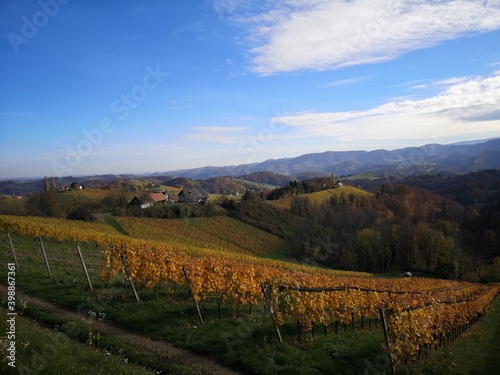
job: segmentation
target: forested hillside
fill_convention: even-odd
[[[500,233],[500,199],[496,191],[498,184],[482,185],[480,196],[487,197],[472,207],[431,192],[399,183],[393,184],[385,182],[374,189],[373,194],[350,186],[308,194],[290,195],[290,188],[297,183],[292,183],[273,192],[287,192],[288,198],[266,201],[255,195],[233,207],[233,216],[285,237],[288,241],[292,256],[301,261],[336,268],[382,273],[392,270],[409,271],[448,278],[463,278],[469,280],[492,280],[500,278],[498,264],[493,260],[500,255],[499,237]]]

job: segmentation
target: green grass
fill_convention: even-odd
[[[8,365],[8,361],[5,355],[7,342],[6,337],[1,337],[0,346],[2,350],[2,355],[0,359],[0,373],[5,374],[42,374],[54,375],[59,374],[70,375],[93,374],[111,374],[150,375],[154,372],[133,364],[128,364],[128,357],[124,355],[109,355],[103,351],[73,341],[63,334],[48,328],[42,327],[28,319],[18,316],[16,320],[16,335],[15,339],[16,347],[15,369]],[[1,332],[5,332],[6,326],[6,319],[1,319],[0,328]],[[0,312],[5,317],[6,310],[2,308]]]
[[[106,224],[110,226],[115,229],[118,233],[126,235],[128,235],[128,234],[121,226],[113,216],[107,214],[102,216],[102,221]]]
[[[187,293],[179,291],[177,296],[169,298],[167,302],[156,302],[151,297],[140,305],[130,302],[117,301],[110,304],[109,314],[114,323],[135,332],[160,340],[168,340],[178,346],[189,349],[199,354],[214,357],[223,364],[247,374],[330,374],[331,369],[336,369],[337,374],[361,374],[366,364],[360,358],[374,358],[380,350],[383,337],[380,329],[371,331],[365,330],[349,331],[338,335],[331,333],[324,335],[322,327],[316,327],[316,337],[313,341],[310,334],[303,335],[302,342],[298,342],[296,322],[288,322],[281,328],[285,342],[283,345],[279,343],[268,314],[264,316],[262,306],[255,306],[251,317],[246,309],[240,312],[240,317],[236,318],[237,308],[225,305],[222,309],[222,319],[218,320],[218,312],[216,303],[204,303],[203,308],[207,323],[200,324],[193,304],[186,302]]]
[[[88,320],[84,321],[83,319],[72,320],[57,314],[56,312],[41,310],[29,306],[23,311],[23,315],[27,316],[36,321],[39,328],[64,335],[64,339],[71,344],[83,351],[101,352],[107,356],[112,355],[124,361],[124,363],[137,364],[142,369],[155,373],[178,375],[201,375],[201,372],[193,368],[188,364],[183,364],[170,361],[149,350],[135,346],[118,338],[112,337],[102,333],[98,322],[94,320],[91,324]],[[126,371],[120,372],[113,371],[105,372],[108,367],[104,366],[102,368],[95,365],[94,370],[100,371],[94,373],[121,373],[126,374],[130,373]],[[47,374],[52,374],[52,372],[47,372]],[[89,341],[92,336],[92,342]]]
[[[51,271],[55,283],[51,283],[38,239],[30,237],[11,234],[20,270],[17,272],[16,285],[28,288],[35,292],[45,290],[53,295],[50,297],[56,299],[62,295],[73,296],[75,290],[84,290],[89,289],[83,271],[82,264],[77,252],[75,243],[67,242],[59,243],[55,241],[46,239],[43,240]],[[83,243],[80,247],[92,284],[98,288],[103,286],[100,277],[99,264],[104,259],[104,255],[93,244]],[[6,233],[0,231],[0,261],[4,264],[13,260]]]
[[[282,246],[275,250],[264,256],[262,257],[264,258],[281,261],[290,262],[296,263],[297,261],[293,259],[290,255],[290,244],[285,241]]]
[[[293,200],[299,198],[297,199],[309,200],[313,204],[321,204],[329,201],[329,199],[333,197],[336,198],[343,196],[348,200],[349,195],[353,194],[356,196],[371,196],[372,194],[364,190],[351,186],[343,186],[339,188],[325,190],[314,193],[308,194],[304,194],[292,197],[287,198],[268,201],[270,205],[275,206],[273,207],[283,209],[290,210]]]
[[[346,177],[346,179],[352,181],[363,180],[367,179],[368,180],[376,180],[382,178],[383,176],[371,173],[363,173],[361,174],[354,175],[352,176]]]

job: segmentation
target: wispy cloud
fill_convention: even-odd
[[[263,10],[258,14],[248,1],[233,0],[229,1],[216,0],[214,6],[219,13],[225,16],[231,16],[248,29],[248,40],[256,44],[251,50],[253,57],[253,69],[257,74],[267,75],[306,69],[315,70],[335,69],[354,65],[378,63],[394,59],[413,50],[432,47],[442,42],[477,33],[500,29],[500,3],[481,0],[410,0],[302,0],[269,0]]]
[[[167,102],[169,105],[169,109],[172,110],[180,110],[189,109],[194,107],[194,105],[190,104],[180,104],[174,100],[167,100]]]
[[[37,155],[30,157],[29,156],[29,160],[36,161],[44,161],[62,159],[64,156],[63,152],[59,154],[49,154]]]
[[[435,95],[424,99],[394,101],[363,111],[308,113],[303,113],[276,118],[271,121],[286,125],[305,137],[319,136],[324,137],[332,137],[341,141],[355,140],[359,143],[374,141],[383,143],[390,141],[424,139],[430,144],[435,134],[442,136],[451,135],[491,133],[500,131],[500,112],[498,108],[500,101],[500,74],[489,77],[470,78],[462,80],[456,79],[457,83],[448,87],[443,87],[441,91]]]
[[[192,105],[181,105],[177,106],[171,106],[170,109],[173,110],[182,110],[189,109],[195,107]]]
[[[439,87],[441,88],[445,86],[450,86],[458,84],[470,80],[470,77],[454,77],[446,79],[435,81],[429,82],[431,83],[426,83],[417,85],[410,87],[413,89],[422,89]]]
[[[366,75],[368,76],[364,76],[356,77],[348,79],[340,80],[329,82],[322,86],[327,87],[337,87],[342,86],[359,83],[367,80],[372,76]]]
[[[186,34],[190,34],[197,35],[197,40],[201,41],[205,41],[210,40],[217,37],[210,29],[208,25],[202,22],[190,22],[184,25],[176,27],[170,31],[170,38],[178,39],[182,38]]]
[[[244,135],[240,134],[252,128],[248,127],[237,127],[215,126],[202,126],[200,127],[192,127],[193,132],[185,135],[185,139],[186,138],[190,140],[199,141],[212,142],[222,144],[236,144],[241,143],[244,139]]]

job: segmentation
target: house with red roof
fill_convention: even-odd
[[[133,206],[142,208],[142,209],[146,208],[151,207],[156,204],[165,204],[168,200],[168,192],[161,193],[163,192],[156,192],[154,193],[150,193],[146,195],[142,196],[134,196],[134,197],[129,204],[129,206]]]

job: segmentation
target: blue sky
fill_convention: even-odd
[[[112,173],[137,173],[175,170],[210,165],[235,165],[329,150],[356,150],[391,149],[433,143],[447,143],[500,136],[500,0],[269,0],[103,1],[51,0],[31,1],[3,0],[0,6],[0,177],[47,176]]]

